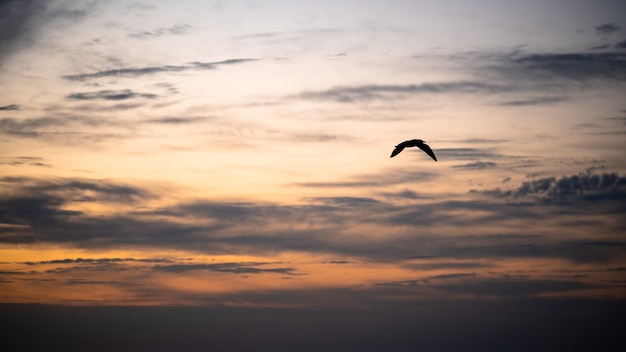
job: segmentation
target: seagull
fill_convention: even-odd
[[[434,160],[437,161],[437,158],[432,150],[423,140],[419,139],[411,139],[413,140],[408,140],[396,145],[390,157],[393,157],[399,154],[404,148],[409,147],[418,147],[427,154]]]

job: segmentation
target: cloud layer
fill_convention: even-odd
[[[32,179],[4,177],[1,181],[16,190],[13,195],[2,197],[0,219],[5,226],[0,240],[6,243],[57,243],[88,248],[121,246],[191,249],[213,254],[226,253],[246,254],[296,251],[331,254],[375,261],[401,260],[410,257],[483,259],[502,257],[543,257],[562,258],[574,261],[608,262],[619,257],[623,247],[609,244],[625,244],[619,234],[626,226],[618,216],[625,211],[626,181],[616,174],[583,174],[560,178],[544,178],[525,182],[516,189],[473,191],[469,200],[441,200],[403,197],[407,204],[398,204],[384,199],[348,197],[310,198],[306,205],[287,205],[256,203],[227,203],[208,200],[182,203],[163,208],[99,215],[92,215],[75,209],[71,204],[104,203],[136,206],[156,197],[153,191],[132,186],[98,181],[72,179],[43,182]],[[547,228],[530,232],[511,230],[524,221],[541,221]],[[379,236],[360,235],[361,240],[354,243],[354,229],[363,227]],[[604,229],[601,233],[585,232],[590,225]],[[557,228],[562,235],[554,237],[546,235]],[[480,224],[481,231],[473,231]],[[451,234],[442,238],[442,232]]]

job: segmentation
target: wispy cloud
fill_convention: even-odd
[[[211,70],[216,68],[221,65],[226,65],[239,64],[249,62],[257,61],[260,59],[231,59],[217,62],[193,62],[187,65],[171,65],[131,68],[122,68],[89,73],[65,75],[63,78],[75,81],[82,81],[92,79],[107,77],[135,77],[154,74],[179,72],[191,70]]]
[[[452,273],[454,274],[449,274],[435,275],[422,278],[409,280],[393,281],[376,283],[376,285],[387,286],[400,286],[404,287],[409,286],[416,286],[419,284],[430,284],[434,280],[462,279],[463,278],[472,278],[477,275],[474,273]]]
[[[562,96],[547,96],[543,97],[535,97],[526,99],[505,101],[505,102],[498,104],[504,106],[524,106],[537,105],[552,104],[561,102],[569,100],[569,98]]]
[[[179,273],[189,271],[205,270],[223,273],[242,274],[254,274],[273,273],[289,275],[294,275],[295,268],[289,267],[268,268],[263,266],[281,264],[283,263],[246,262],[229,262],[227,263],[193,264],[180,264],[158,265],[154,266],[154,270],[161,271]]]
[[[158,124],[177,125],[190,124],[208,120],[211,118],[205,117],[165,117],[161,118],[157,118],[145,120],[144,122]]]
[[[479,170],[489,168],[495,168],[498,164],[494,162],[482,162],[478,161],[478,162],[469,163],[461,165],[456,165],[451,167],[461,169],[472,169],[476,170],[477,169]]]
[[[97,264],[120,263],[130,262],[149,263],[171,263],[176,261],[170,258],[101,258],[66,258],[64,259],[57,259],[42,261],[35,261],[37,262],[30,261],[22,262],[22,263],[30,266],[37,265],[62,264]]]
[[[94,92],[74,93],[67,95],[66,98],[72,100],[123,100],[137,98],[143,98],[154,99],[158,97],[158,95],[149,93],[138,93],[128,89],[122,90],[102,90]]]
[[[258,39],[269,40],[272,42],[290,42],[303,40],[303,38],[314,36],[336,35],[345,32],[341,29],[337,28],[308,28],[295,31],[275,32],[262,32],[235,36],[234,39],[241,40],[249,40]]]
[[[4,177],[0,179],[0,183],[7,184],[16,189],[19,189],[22,196],[34,197],[41,195],[56,197],[64,201],[92,201],[122,203],[131,203],[141,199],[148,199],[153,197],[152,193],[145,189],[128,185],[95,180],[83,179],[49,179],[45,181],[22,177]]]
[[[170,27],[161,27],[150,31],[146,31],[138,33],[134,33],[127,35],[132,38],[143,39],[151,39],[159,37],[166,35],[181,35],[187,33],[193,26],[186,24],[176,24]]]
[[[608,49],[612,46],[609,44],[602,44],[598,45],[590,47],[590,50],[603,50]]]
[[[626,54],[620,50],[598,51],[602,49],[607,49],[611,46],[604,42],[605,46],[594,48],[595,52],[568,52],[564,53],[544,52],[526,52],[522,46],[508,52],[471,52],[458,55],[449,56],[448,59],[454,61],[463,60],[469,74],[481,77],[481,82],[488,84],[494,82],[508,89],[501,91],[494,90],[494,93],[525,93],[528,98],[518,99],[507,98],[501,105],[506,106],[521,106],[559,103],[569,99],[564,93],[571,88],[581,89],[589,89],[600,84],[611,84],[623,82],[626,77]],[[537,92],[542,92],[545,94],[537,96]]]
[[[599,25],[594,27],[597,35],[606,35],[611,34],[622,29],[621,28],[620,26],[614,23],[607,23],[605,24]]]
[[[98,140],[112,138],[119,138],[123,132],[105,131],[94,131],[93,128],[98,126],[119,127],[124,127],[124,131],[128,130],[128,126],[118,122],[93,117],[74,115],[57,115],[52,116],[22,119],[8,118],[4,118],[0,119],[0,135],[5,135],[23,138],[41,138],[47,140],[54,140],[68,142],[89,138],[93,141]]]
[[[312,182],[305,182],[296,184],[296,186],[318,188],[357,188],[362,187],[385,186],[432,180],[437,177],[437,173],[423,171],[419,172],[400,170],[392,170],[392,171],[379,174],[370,174],[358,175],[348,179],[340,181]]]
[[[441,159],[452,160],[465,160],[492,159],[500,159],[506,157],[502,154],[498,153],[492,149],[488,148],[437,148],[437,154]]]
[[[538,84],[543,80],[565,79],[584,83],[600,79],[607,80],[623,80],[626,76],[626,54],[618,52],[604,52],[600,53],[578,53],[556,54],[551,53],[537,54],[524,54],[510,55],[503,58],[505,66],[498,69],[503,75],[518,79],[526,75],[526,82],[530,79],[539,80]]]
[[[367,85],[338,87],[320,91],[308,91],[297,94],[295,97],[300,99],[321,100],[330,100],[344,103],[382,99],[386,99],[401,98],[418,94],[468,93],[484,93],[507,92],[512,90],[512,87],[482,82],[468,81],[459,81],[455,82],[440,82],[405,85]]]
[[[49,167],[50,165],[46,163],[44,158],[39,157],[25,156],[19,156],[21,157],[9,158],[4,160],[0,159],[0,165],[23,166]]]
[[[14,110],[19,110],[19,106],[15,104],[10,104],[12,105],[0,106],[0,111],[5,110],[3,111]]]

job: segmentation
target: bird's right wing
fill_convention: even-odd
[[[430,147],[426,144],[424,143],[420,145],[418,145],[418,147],[431,157],[433,160],[437,161],[437,159],[434,153]]]

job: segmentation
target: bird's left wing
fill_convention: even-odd
[[[390,158],[395,156],[397,155],[405,148],[403,144],[400,144],[396,146],[394,150],[393,150],[391,155]]]

